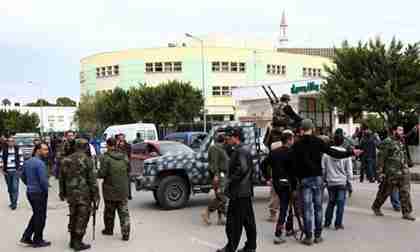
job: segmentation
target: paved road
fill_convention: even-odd
[[[328,230],[324,232],[325,243],[309,248],[304,247],[291,238],[286,244],[279,246],[273,245],[272,240],[274,224],[265,222],[268,188],[257,188],[255,205],[257,218],[258,238],[258,251],[271,252],[287,249],[287,251],[302,251],[302,249],[327,252],[332,251],[348,252],[367,251],[396,252],[394,251],[415,252],[420,252],[420,221],[410,222],[401,219],[400,214],[393,211],[388,201],[384,207],[385,217],[374,217],[369,209],[376,192],[377,185],[354,183],[355,190],[346,210],[344,224],[346,229],[342,231]],[[132,225],[132,239],[128,242],[121,242],[118,228],[114,237],[103,237],[100,233],[103,226],[102,209],[98,216],[96,241],[91,242],[91,226],[88,231],[87,241],[92,243],[93,247],[92,251],[116,251],[161,252],[165,251],[188,252],[197,251],[210,252],[224,245],[225,239],[224,228],[219,226],[205,226],[201,223],[200,214],[205,207],[209,199],[209,195],[199,195],[192,198],[188,208],[174,211],[161,211],[155,206],[152,195],[146,192],[136,192],[134,200],[130,202],[130,206]],[[20,245],[18,241],[31,213],[26,197],[21,196],[19,209],[13,213],[8,209],[7,195],[4,180],[0,178],[0,236],[2,241],[0,245],[0,251],[28,251],[28,249]],[[66,232],[67,218],[66,204],[59,201],[56,195],[56,181],[50,192],[48,219],[45,235],[54,245],[41,251],[72,251],[67,248],[68,236]],[[420,185],[413,185],[413,201],[415,209],[420,209]],[[21,192],[25,191],[22,185]],[[420,216],[420,210],[416,213]]]

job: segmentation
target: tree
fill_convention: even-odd
[[[72,107],[76,106],[76,102],[71,99],[67,97],[59,97],[58,99],[57,97],[56,104],[58,106],[68,106]]]
[[[326,82],[322,89],[322,95],[328,103],[337,107],[340,111],[357,116],[363,111],[378,113],[387,124],[399,123],[406,118],[417,114],[418,102],[420,95],[420,43],[404,45],[401,41],[397,41],[394,37],[388,47],[378,38],[367,43],[359,42],[358,47],[351,47],[347,41],[343,42],[342,49],[336,49],[336,55],[333,59],[334,66],[330,67],[326,66],[325,69],[327,73]]]
[[[96,111],[97,120],[105,127],[107,127],[111,125],[133,123],[134,121],[132,117],[130,112],[129,101],[129,92],[120,88],[116,88],[116,89],[108,91],[97,92],[95,99]]]
[[[23,114],[15,110],[8,111],[0,110],[0,133],[21,132],[34,132],[38,131],[39,119],[38,115],[34,113],[31,114],[27,113]]]
[[[75,114],[74,121],[79,127],[80,131],[85,132],[95,133],[99,130],[101,129],[101,122],[97,120],[96,107],[96,100],[95,96],[91,95],[86,95],[81,97],[80,102]]]
[[[2,100],[2,105],[5,106],[10,106],[11,105],[11,101],[8,99],[6,98]]]
[[[152,122],[165,125],[172,124],[176,125],[181,122],[192,122],[194,117],[197,117],[202,109],[203,105],[203,98],[200,90],[193,88],[190,83],[186,83],[177,81],[170,81],[167,83],[163,83],[154,87],[143,85],[130,89],[130,107],[133,118],[138,121]]]
[[[32,103],[28,103],[27,106],[35,107],[48,106],[54,106],[54,104],[49,103],[47,100],[43,99],[38,99],[37,101]]]

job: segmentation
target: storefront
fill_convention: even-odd
[[[351,119],[349,120],[351,123],[340,124],[339,120],[339,116],[336,111],[332,110],[325,105],[320,98],[320,94],[322,82],[322,79],[312,79],[312,80],[280,82],[274,83],[261,82],[257,85],[251,86],[243,86],[233,89],[232,94],[237,106],[237,119],[243,121],[255,121],[262,127],[271,122],[272,116],[272,111],[270,101],[262,86],[271,88],[268,92],[272,97],[272,90],[278,99],[284,94],[289,94],[291,98],[290,104],[301,117],[305,118],[309,118],[313,120],[316,126],[318,133],[322,132],[327,133],[332,132],[335,128],[340,127],[348,134],[352,134],[358,125],[352,123]]]

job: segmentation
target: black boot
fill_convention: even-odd
[[[77,235],[76,234],[74,238],[73,249],[76,251],[81,251],[86,250],[91,248],[91,245],[87,244],[85,244],[82,242],[83,236]]]

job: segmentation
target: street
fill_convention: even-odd
[[[258,251],[270,252],[286,249],[290,251],[301,251],[305,249],[313,251],[337,251],[344,252],[373,251],[392,252],[396,251],[413,252],[420,252],[420,245],[418,239],[420,232],[420,221],[411,222],[401,219],[401,215],[392,210],[389,201],[384,204],[383,211],[386,217],[375,217],[370,210],[370,206],[374,198],[377,188],[376,184],[361,184],[354,181],[354,192],[348,203],[345,213],[344,222],[345,230],[338,231],[332,230],[325,230],[324,234],[325,242],[308,248],[301,245],[291,237],[286,244],[277,246],[272,243],[274,224],[264,221],[267,216],[268,188],[256,188],[256,195],[255,206],[258,234]],[[206,226],[202,224],[200,214],[206,206],[210,195],[203,195],[193,196],[187,208],[173,211],[163,211],[158,209],[154,202],[152,193],[144,192],[134,192],[134,199],[129,203],[132,227],[131,241],[127,242],[121,241],[118,218],[114,237],[104,237],[101,233],[103,226],[102,213],[103,203],[97,215],[96,240],[92,242],[92,225],[91,221],[84,240],[93,245],[92,251],[128,251],[155,252],[172,251],[187,252],[198,251],[209,252],[223,246],[225,242],[224,226]],[[5,242],[0,243],[0,251],[27,251],[32,249],[20,245],[19,240],[31,214],[30,207],[24,194],[25,188],[21,183],[20,192],[19,207],[15,212],[9,211],[6,188],[3,178],[0,182],[0,217],[2,221],[2,227],[0,235]],[[50,191],[47,224],[45,232],[45,238],[52,242],[52,247],[39,250],[46,251],[72,251],[68,248],[67,217],[67,204],[58,200],[56,179],[51,179],[53,186]],[[412,198],[415,211],[420,209],[420,185],[416,184],[412,186]],[[216,213],[212,219],[216,222]],[[420,214],[415,212],[417,218]]]

